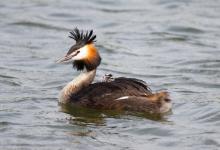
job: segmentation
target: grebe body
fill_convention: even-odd
[[[93,30],[85,33],[75,28],[70,34],[70,38],[73,38],[76,42],[69,50],[65,56],[57,62],[73,62],[73,67],[80,71],[81,71],[80,75],[67,84],[62,90],[60,94],[59,102],[66,105],[74,105],[92,108],[96,109],[113,110],[120,110],[140,112],[155,113],[159,113],[159,114],[167,112],[171,110],[172,105],[171,101],[167,92],[161,92],[153,93],[148,86],[144,81],[138,79],[121,77],[117,78],[107,77],[104,81],[100,82],[92,83],[95,77],[97,68],[101,62],[101,58],[98,51],[95,46],[94,41],[97,35],[93,35]]]

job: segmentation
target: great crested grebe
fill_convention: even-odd
[[[82,73],[66,85],[62,90],[60,94],[59,103],[63,104],[67,104],[86,107],[97,109],[112,110],[121,110],[141,112],[154,113],[159,113],[159,114],[167,112],[171,109],[172,105],[171,101],[167,92],[162,92],[152,93],[152,92],[144,81],[138,79],[132,78],[127,78],[123,77],[113,78],[111,74],[106,76],[105,80],[97,83],[92,83],[96,74],[96,69],[100,64],[101,58],[94,44],[96,37],[97,36],[93,34],[93,30],[85,32],[81,31],[77,28],[76,28],[71,32],[69,37],[75,40],[75,44],[71,47],[65,56],[57,61],[58,63],[72,62],[74,68],[75,68]]]

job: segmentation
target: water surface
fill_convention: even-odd
[[[220,143],[220,64],[220,2],[216,0],[182,0],[133,0],[129,1],[121,0],[96,0],[92,1],[86,0],[82,1],[60,0],[9,0],[0,2],[0,71],[0,149],[88,149],[117,149],[121,150],[146,149],[219,149]],[[154,91],[166,90],[170,92],[174,105],[172,113],[162,117],[151,117],[147,116],[109,113],[86,109],[75,109],[71,111],[67,108],[62,108],[57,104],[58,93],[64,85],[78,74],[70,65],[59,65],[55,63],[56,59],[64,55],[73,42],[67,35],[76,26],[83,29],[93,29],[97,35],[97,46],[102,56],[102,63],[98,70],[96,80],[100,80],[105,73],[111,73],[115,76],[123,76],[139,78],[145,80]]]

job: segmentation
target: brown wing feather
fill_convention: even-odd
[[[72,102],[83,101],[81,100],[89,101],[87,100],[91,101],[110,100],[114,100],[121,97],[126,96],[140,96],[151,95],[152,93],[148,86],[147,85],[144,81],[131,78],[127,78],[119,77],[121,78],[116,78],[116,79],[110,82],[100,82],[92,84],[87,87],[83,88],[82,90],[77,93],[72,95],[71,98]]]
[[[75,94],[71,95],[71,101],[73,105],[83,106],[96,109],[115,110],[124,110],[141,112],[156,113],[163,113],[169,111],[171,107],[169,96],[167,92],[163,92],[153,93],[151,91],[145,82],[141,80],[130,78],[126,78],[120,77],[122,78],[116,78],[115,80],[107,82],[101,82],[92,84],[87,87],[83,88],[82,90]]]

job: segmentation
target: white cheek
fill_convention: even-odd
[[[77,53],[77,55],[73,57],[73,60],[81,60],[86,58],[88,53],[88,49],[87,46],[85,46],[81,48],[77,51],[80,51],[78,55]]]

